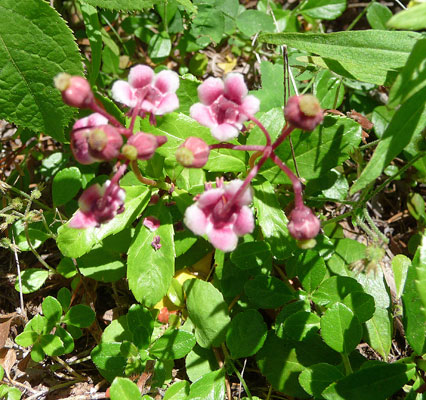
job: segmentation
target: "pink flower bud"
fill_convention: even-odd
[[[318,233],[320,229],[320,223],[319,219],[315,216],[311,209],[305,206],[300,206],[302,207],[294,208],[290,215],[289,222],[287,226],[292,237],[298,240],[304,240],[313,239]]]
[[[294,96],[290,97],[284,110],[285,118],[288,123],[296,128],[309,131],[314,130],[316,126],[322,122],[323,118],[323,112],[317,99],[311,95],[302,95],[300,96]]]
[[[154,154],[157,148],[166,142],[167,138],[164,136],[157,136],[149,134],[143,132],[139,132],[129,138],[126,145],[123,147],[122,152],[124,156],[130,160],[147,160],[151,158]]]
[[[209,157],[210,150],[208,145],[201,139],[196,137],[188,137],[184,142],[178,149],[176,152],[176,160],[182,165],[189,168],[200,168],[204,166],[207,162]]]
[[[60,73],[54,78],[54,82],[57,89],[61,91],[64,103],[70,106],[80,108],[89,108],[94,101],[94,96],[92,91],[90,85],[87,80],[82,77],[78,76],[72,76],[66,73]]]

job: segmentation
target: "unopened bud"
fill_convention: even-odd
[[[166,142],[167,138],[163,136],[157,136],[149,134],[143,132],[139,132],[129,138],[126,145],[123,149],[127,155],[125,153],[124,155],[131,160],[135,159],[134,156],[134,151],[131,147],[135,148],[137,153],[137,159],[142,160],[147,160],[151,158],[154,154],[157,148]]]
[[[94,96],[92,91],[90,85],[87,80],[82,77],[78,76],[72,76],[66,73],[59,73],[54,79],[55,87],[61,91],[64,103],[70,106],[80,108],[90,108],[90,106],[94,100]]]
[[[305,206],[300,207],[296,208],[291,212],[289,220],[290,220],[287,226],[291,236],[300,241],[306,241],[315,237],[316,237],[320,229],[320,223],[319,219],[315,216],[311,209]]]
[[[207,162],[209,157],[210,149],[208,145],[201,139],[196,137],[188,137],[184,142],[176,151],[176,160],[182,165],[189,168],[200,168],[204,166]]]
[[[309,131],[314,130],[316,126],[322,122],[323,118],[323,112],[320,106],[320,104],[317,98],[311,95],[302,95],[300,96],[294,96],[290,97],[284,111],[285,118],[288,123],[296,128]]]

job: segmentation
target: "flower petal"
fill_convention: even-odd
[[[225,193],[224,189],[220,188],[215,188],[217,189],[211,189],[204,192],[198,199],[197,203],[199,208],[203,209],[206,207],[213,206],[219,201],[224,194]]]
[[[221,79],[217,78],[210,77],[203,82],[198,88],[198,96],[200,100],[203,104],[208,105],[212,104],[218,97],[224,93],[224,84]]]
[[[128,83],[124,81],[120,80],[114,83],[111,90],[113,99],[117,101],[130,107],[136,107],[137,100],[133,93],[132,89]]]
[[[210,108],[200,103],[195,103],[197,104],[192,105],[190,109],[190,116],[202,125],[211,128],[217,126],[217,122],[210,112]]]
[[[237,200],[236,204],[240,206],[244,206],[248,205],[252,202],[253,196],[252,188],[248,185]],[[240,188],[244,181],[240,180],[237,179],[232,181],[226,186],[225,190],[227,199],[230,199]]]
[[[169,93],[175,93],[179,86],[179,77],[177,73],[173,71],[169,70],[163,70],[157,74],[155,80],[154,85],[162,94]]]
[[[206,217],[203,211],[199,208],[197,204],[194,204],[186,209],[184,217],[184,222],[187,227],[195,234],[199,235],[203,235],[206,233],[208,222]]]
[[[87,212],[91,210],[93,205],[102,197],[105,192],[105,187],[106,186],[102,187],[98,184],[94,184],[85,190],[80,197],[78,201],[79,207],[83,212]]]
[[[227,141],[235,138],[239,136],[239,131],[235,126],[230,124],[224,123],[225,124],[218,125],[214,127],[211,127],[211,132],[214,138],[215,138],[220,141]]]
[[[97,221],[96,220],[92,214],[86,214],[79,210],[74,214],[74,215],[69,222],[69,227],[77,229],[83,229],[96,226],[97,225]]]
[[[216,229],[212,228],[207,234],[209,240],[214,247],[225,252],[229,252],[235,250],[238,243],[238,237],[232,229],[230,225],[228,225],[220,229]]]
[[[238,214],[237,219],[234,224],[233,228],[236,235],[241,236],[246,235],[244,234],[251,233],[254,229],[254,219],[253,214],[249,207],[245,206],[243,206],[240,210]]]
[[[245,84],[243,76],[239,73],[229,73],[225,79],[225,96],[229,99],[233,101],[238,104],[242,104],[243,97],[247,95],[248,91],[246,84]]]
[[[155,75],[153,70],[149,67],[145,65],[136,65],[135,67],[131,68],[129,73],[128,78],[129,85],[133,88],[142,88],[150,84],[154,78]]]
[[[174,93],[169,93],[164,96],[160,102],[160,103],[153,111],[155,115],[163,115],[167,113],[171,112],[179,108],[179,100],[176,94]]]
[[[243,100],[240,108],[240,112],[245,115],[248,116],[252,116],[258,112],[259,110],[260,104],[260,100],[256,97],[252,95],[247,95]],[[243,123],[246,119],[243,121],[239,121]]]
[[[93,127],[103,125],[107,125],[108,123],[108,119],[102,115],[98,113],[92,113],[92,114],[86,117],[77,120],[73,126],[73,130],[89,127]]]

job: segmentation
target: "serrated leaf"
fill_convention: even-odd
[[[190,319],[194,323],[197,342],[200,346],[207,348],[212,346],[216,347],[224,342],[230,319],[227,306],[220,291],[215,288],[212,284],[198,279],[192,279],[185,282],[184,287],[187,297],[187,308]]]
[[[127,276],[129,283],[129,287],[138,301],[147,307],[151,307],[158,303],[167,292],[174,274],[174,257],[175,253],[173,237],[174,232],[170,213],[164,204],[160,203],[155,210],[149,213],[159,219],[161,223],[159,228],[153,232],[144,226],[142,219],[136,229],[133,242],[130,246],[128,254],[128,261]],[[157,250],[152,246],[153,239],[158,236],[160,239],[161,248]]]
[[[53,79],[58,73],[65,72],[75,75],[82,75],[83,71],[81,59],[74,37],[65,22],[49,4],[42,0],[3,0],[0,7],[0,118],[6,119],[22,127],[28,128],[37,132],[44,132],[59,141],[64,141],[64,129],[70,121],[74,111],[63,103],[60,93],[53,85]]]
[[[390,318],[389,312],[385,309],[378,307],[375,312],[372,318],[365,322],[366,332],[366,340],[369,345],[376,351],[380,354],[384,361],[386,361],[389,354],[390,349],[392,340],[392,322]]]
[[[110,396],[111,400],[136,400],[141,399],[141,393],[137,385],[128,378],[116,377],[113,382],[110,388]]]
[[[191,385],[189,395],[187,400],[203,400],[207,399],[212,400],[225,400],[225,373],[224,369],[219,369],[221,370],[211,372],[205,375],[197,381]]]
[[[153,345],[149,350],[149,354],[159,359],[164,359],[171,360],[178,359],[183,357],[191,351],[194,346],[196,342],[194,334],[182,330],[174,329],[165,332]]]
[[[94,7],[98,7],[113,10],[118,10],[129,11],[147,9],[151,8],[160,1],[154,0],[83,0]]]
[[[150,191],[145,185],[139,185],[129,186],[124,185],[120,186],[126,191],[125,207],[125,211],[114,218],[114,219],[98,228],[76,229],[71,228],[66,224],[58,229],[57,245],[64,256],[72,258],[77,258],[89,252],[96,244],[101,242],[104,238],[117,233],[129,226],[145,207],[148,203],[150,198]]]
[[[332,20],[338,18],[345,10],[347,5],[345,0],[331,0],[333,1],[325,0],[309,0],[303,4],[299,11],[301,13],[315,19],[319,19]]]

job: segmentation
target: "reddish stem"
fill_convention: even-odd
[[[254,116],[248,115],[247,117],[259,127],[264,134],[266,138],[266,145],[269,146],[271,145],[271,138],[269,133],[260,121],[255,118]]]
[[[116,127],[120,128],[124,128],[124,126],[116,119],[105,110],[96,103],[96,101],[93,101],[90,107],[93,111],[98,113],[102,115],[107,118],[110,123]]]
[[[235,145],[228,143],[221,143],[217,144],[209,145],[210,150],[219,149],[223,148],[228,149],[246,151],[259,151],[263,152],[265,150],[265,146],[257,145]]]
[[[134,126],[136,118],[139,113],[141,104],[142,104],[143,99],[138,99],[138,101],[135,107],[133,108],[132,113],[131,121],[128,130],[133,133]]]
[[[272,149],[274,150],[286,139],[295,128],[293,126],[289,125],[286,122],[286,124],[282,130],[282,131],[280,135],[274,143],[273,142]]]

